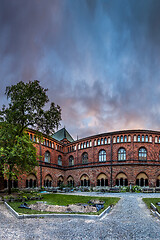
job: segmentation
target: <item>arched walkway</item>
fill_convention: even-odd
[[[37,178],[34,174],[30,174],[27,176],[26,183],[26,188],[33,188],[37,187]]]
[[[128,186],[128,180],[126,174],[122,173],[119,173],[116,177],[116,185],[119,186]]]
[[[59,187],[63,184],[64,180],[63,176],[59,176],[57,182],[57,186]]]
[[[82,175],[80,179],[81,180],[81,184],[82,188],[84,185],[85,187],[90,186],[90,182],[89,177],[85,174],[83,175]]]
[[[52,187],[52,184],[53,180],[50,174],[46,175],[44,182],[44,187]]]
[[[141,187],[148,186],[148,176],[144,173],[139,173],[136,178],[136,185],[141,186]]]
[[[108,181],[107,176],[103,173],[102,173],[98,175],[97,180],[97,186],[99,186],[103,187],[104,186],[108,186]]]
[[[74,185],[74,180],[72,176],[70,176],[67,178],[67,182],[68,186],[73,187]]]
[[[160,187],[160,174],[157,178],[156,183],[156,187]]]

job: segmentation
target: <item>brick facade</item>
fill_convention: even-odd
[[[142,186],[153,186],[151,187],[159,186],[160,174],[160,131],[138,130],[127,130],[125,131],[121,131],[101,134],[81,139],[76,141],[70,142],[65,139],[63,141],[59,141],[52,138],[48,138],[44,135],[44,140],[41,144],[35,140],[35,146],[37,150],[37,155],[43,156],[39,159],[36,159],[39,161],[39,165],[32,174],[33,181],[30,181],[30,177],[25,174],[18,178],[18,186],[22,188],[26,187],[26,184],[31,184],[35,181],[36,186],[44,186],[45,182],[50,181],[51,186],[56,187],[59,181],[60,181],[67,185],[68,179],[73,179],[74,183],[74,186],[86,185],[86,181],[88,181],[87,185],[93,186],[97,186],[100,180],[102,185],[114,186],[117,185],[130,185],[128,184],[136,185],[137,183]],[[99,157],[101,149],[105,151],[104,161]],[[84,153],[88,154],[87,162],[83,163],[82,157]],[[74,161],[74,165],[69,166],[69,157],[73,157]],[[61,156],[62,162],[62,166],[58,164],[58,157]],[[50,154],[49,161],[45,157],[46,152]],[[34,136],[34,131],[30,130],[28,134]],[[105,179],[101,181],[100,175]],[[119,153],[122,148],[122,154]],[[104,180],[106,181],[104,185]]]

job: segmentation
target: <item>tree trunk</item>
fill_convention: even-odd
[[[11,174],[9,174],[8,185],[8,194],[11,194],[11,184],[12,178]]]

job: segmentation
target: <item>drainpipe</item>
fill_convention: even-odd
[[[110,182],[111,187],[112,189],[113,181],[112,176],[113,168],[112,170],[112,165],[113,151],[112,153],[113,149],[113,145],[112,138],[112,134],[111,136],[111,144],[110,142],[111,146],[111,156],[110,154],[111,162],[111,169]]]
[[[39,143],[40,151],[40,160],[39,158],[40,164],[40,188],[42,188],[42,156],[41,143],[41,138],[40,140],[40,145]]]

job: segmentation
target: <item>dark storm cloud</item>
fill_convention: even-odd
[[[160,97],[160,72],[159,68],[160,58],[160,0],[116,0],[112,1],[108,0],[49,0],[45,1],[39,0],[27,0],[29,1],[17,0],[12,1],[6,0],[0,0],[0,27],[1,31],[0,40],[0,81],[1,85],[0,94],[0,104],[6,103],[4,92],[7,85],[14,84],[21,80],[26,81],[37,79],[40,80],[42,86],[48,88],[50,100],[60,105],[62,109],[62,127],[64,124],[75,138],[77,134],[81,137],[98,133],[103,132],[122,129],[141,128],[160,129],[160,109],[159,105]]]

